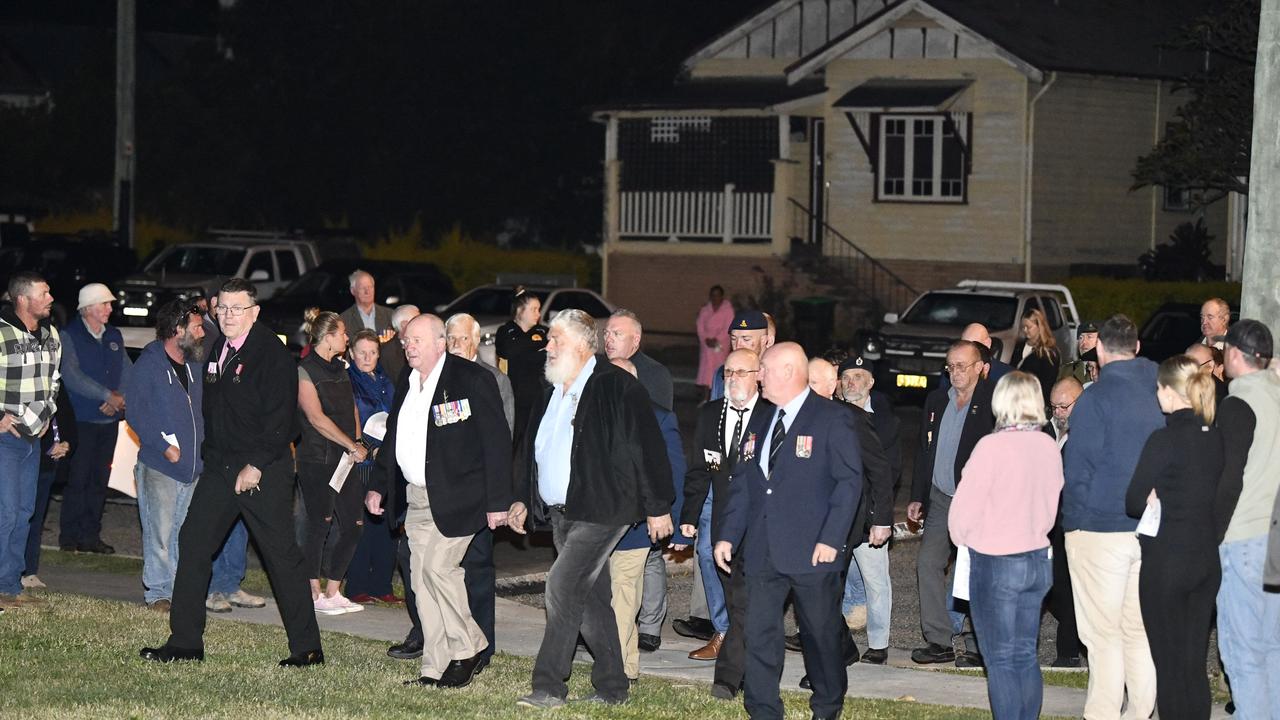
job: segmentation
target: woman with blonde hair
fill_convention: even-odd
[[[1044,312],[1038,308],[1033,308],[1024,313],[1021,323],[1021,334],[1023,338],[1020,354],[1015,353],[1013,360],[1017,369],[1035,376],[1039,380],[1044,406],[1049,404],[1051,390],[1057,379],[1061,362],[1061,357],[1052,330],[1049,325]]]
[[[991,398],[996,429],[977,443],[961,475],[947,520],[953,543],[969,548],[971,567],[969,582],[971,618],[985,659],[990,705],[996,720],[1038,717],[1044,690],[1037,655],[1041,606],[1053,580],[1048,534],[1054,523],[1063,482],[1062,461],[1055,440],[1041,429],[1046,421],[1039,379],[1025,372],[1012,371],[1000,379]]]
[[[1149,435],[1126,495],[1126,510],[1136,518],[1158,503],[1159,524],[1153,535],[1139,534],[1142,556],[1139,583],[1140,608],[1157,676],[1157,707],[1160,720],[1210,717],[1211,691],[1205,668],[1210,629],[1221,573],[1214,509],[1219,478],[1226,460],[1221,432],[1212,425],[1217,405],[1213,377],[1200,371],[1199,362],[1184,354],[1164,360],[1157,373],[1157,395],[1168,425]]]
[[[340,586],[362,531],[364,489],[358,481],[347,481],[337,493],[329,483],[343,455],[348,452],[357,463],[366,459],[367,449],[360,441],[357,409],[344,355],[349,340],[343,322],[337,313],[310,308],[305,311],[305,328],[313,350],[300,360],[298,368],[298,401],[301,419],[301,436],[296,452],[299,485],[306,511],[305,535],[302,549],[309,573],[315,612],[332,615],[358,611],[364,608],[341,595]],[[329,580],[322,592],[320,581],[322,577]],[[336,531],[328,542],[331,527]]]

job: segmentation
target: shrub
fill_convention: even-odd
[[[1140,326],[1158,307],[1167,302],[1203,303],[1207,298],[1220,297],[1238,307],[1242,286],[1238,283],[1221,281],[1209,282],[1155,282],[1138,279],[1116,279],[1093,277],[1069,279],[1065,284],[1071,291],[1082,320],[1098,323],[1116,312],[1124,313]]]

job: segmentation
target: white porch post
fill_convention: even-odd
[[[604,214],[603,223],[604,231],[601,248],[602,253],[601,272],[602,293],[607,297],[609,292],[609,261],[612,250],[616,247],[620,237],[620,162],[618,158],[618,118],[612,115],[607,121],[604,173]]]
[[[734,222],[734,194],[735,184],[731,183],[726,183],[723,195],[722,214],[722,242],[725,244],[731,244],[735,233]]]

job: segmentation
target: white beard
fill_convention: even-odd
[[[547,381],[553,386],[561,386],[569,383],[576,378],[576,358],[570,355],[560,355],[553,359],[548,357],[544,369],[544,375]]]

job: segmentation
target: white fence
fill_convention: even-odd
[[[620,233],[621,237],[670,239],[715,238],[729,244],[736,239],[769,240],[772,236],[772,192],[735,193],[733,184],[728,184],[723,192],[622,192],[620,200]]]

